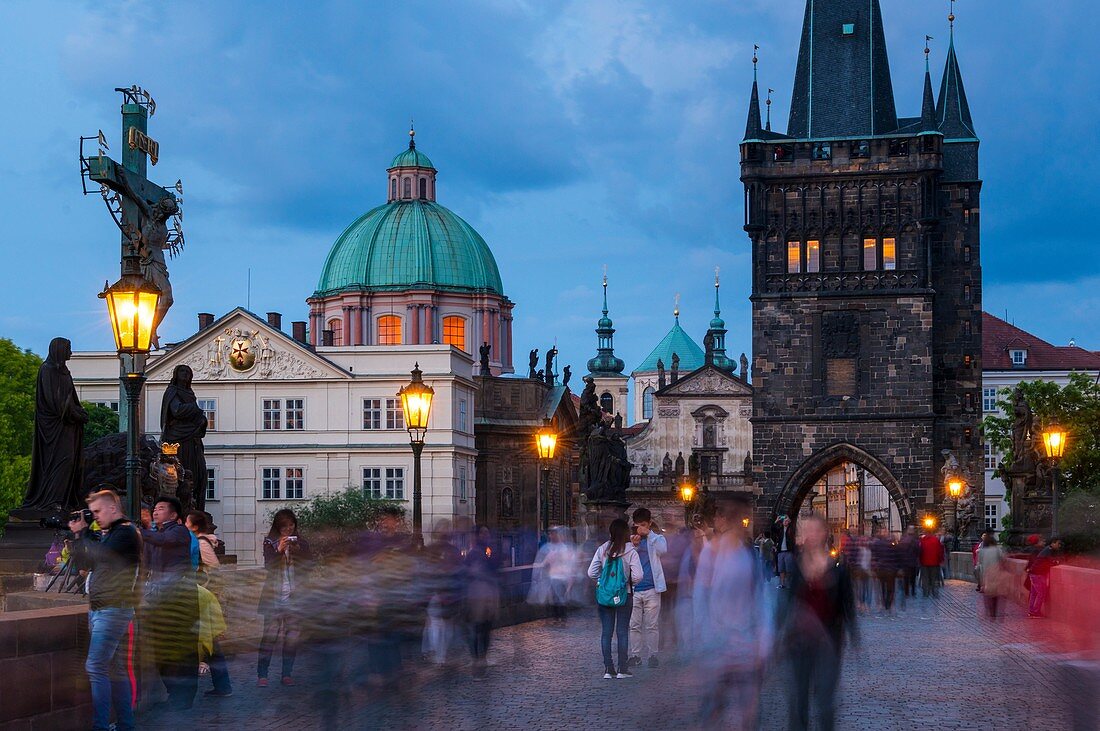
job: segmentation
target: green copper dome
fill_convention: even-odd
[[[682,375],[693,371],[703,366],[705,358],[704,350],[682,329],[677,316],[674,326],[641,364],[633,370],[638,373],[657,371],[657,361],[662,360],[665,370],[671,370],[672,356],[674,352],[680,358],[679,371]]]
[[[395,291],[413,289],[471,292],[489,292],[503,296],[503,288],[497,264],[486,242],[466,221],[434,201],[416,199],[395,201],[372,209],[350,225],[334,243],[325,263],[315,296],[324,296],[341,291]],[[395,163],[405,155],[416,154],[415,150],[409,150],[395,158]]]
[[[423,153],[415,149],[415,145],[411,145],[409,148],[403,151],[393,158],[389,168],[406,167],[417,167],[435,169],[434,165],[428,157]]]

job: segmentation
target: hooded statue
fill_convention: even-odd
[[[194,508],[204,511],[205,503],[207,469],[202,441],[207,431],[207,416],[198,405],[192,386],[193,371],[188,365],[179,365],[174,369],[171,381],[164,394],[161,411],[162,442],[167,443],[176,443],[180,444],[177,457],[182,467],[191,473]],[[183,500],[185,511],[190,507]]]
[[[65,363],[71,356],[71,344],[68,339],[59,337],[51,341],[47,358],[38,371],[35,396],[35,423],[30,481],[22,510],[50,512],[77,507],[80,497],[78,492],[82,479],[83,463],[83,433],[88,417],[78,398],[71,375]]]

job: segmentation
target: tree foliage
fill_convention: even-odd
[[[42,359],[29,350],[21,350],[9,339],[0,339],[0,526],[6,521],[8,512],[22,503],[30,476],[31,452],[34,436],[35,385]]]
[[[294,509],[298,520],[299,528],[311,543],[314,553],[320,557],[339,553],[350,547],[363,530],[374,530],[385,508],[392,510],[395,505],[404,512],[404,506],[398,502],[367,497],[361,488],[349,486],[342,491],[314,497],[302,507]]]
[[[119,432],[119,414],[109,407],[89,402],[81,402],[90,419],[84,428],[83,445],[86,447],[100,438]]]
[[[1081,491],[1100,494],[1100,386],[1094,377],[1083,373],[1071,373],[1068,385],[1062,386],[1049,381],[1027,381],[1019,384],[1030,407],[1045,425],[1056,420],[1067,432],[1067,445],[1061,464],[1063,489],[1067,492]],[[1014,460],[1012,440],[1013,389],[1003,389],[998,403],[1001,413],[988,416],[983,423],[985,437],[997,452],[1003,455],[1001,466],[1011,465]]]

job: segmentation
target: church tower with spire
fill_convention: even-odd
[[[609,312],[607,296],[608,279],[605,273],[603,280],[603,301],[602,316],[598,321],[596,331],[598,338],[598,346],[597,355],[588,361],[589,377],[593,379],[602,409],[609,413],[627,418],[628,377],[624,375],[625,365],[623,360],[615,356],[613,338],[615,331]]]
[[[934,95],[927,45],[921,116],[898,117],[879,0],[807,0],[786,133],[763,126],[755,67],[741,157],[745,199],[745,225],[752,247],[753,373],[753,450],[757,482],[763,490],[757,521],[822,506],[812,502],[826,475],[841,469],[861,485],[875,483],[891,498],[883,517],[894,531],[946,511],[945,477],[956,459],[979,523],[982,509],[982,445],[980,440],[981,314],[978,142],[954,42],[954,13],[939,96]],[[861,513],[858,528],[871,529]]]

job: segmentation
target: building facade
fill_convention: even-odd
[[[746,133],[741,147],[746,229],[752,245],[753,377],[753,439],[756,474],[764,493],[757,514],[764,518],[797,512],[824,473],[849,466],[870,472],[887,490],[903,525],[917,520],[922,513],[940,513],[944,495],[942,467],[950,453],[970,475],[980,475],[981,296],[978,146],[952,36],[938,96],[926,66],[920,117],[897,117],[879,0],[842,0],[828,3],[808,1],[786,133],[761,123],[758,87],[753,83]],[[974,479],[968,489],[979,494],[982,486]]]
[[[1083,372],[1100,379],[1100,353],[1089,351],[1074,345],[1056,346],[1001,319],[983,312],[983,345],[982,408],[984,416],[1001,414],[998,402],[1006,397],[1018,383],[1026,381],[1049,381],[1062,386],[1068,384],[1070,373]],[[985,497],[983,527],[999,531],[1003,529],[1002,521],[1010,509],[1006,488],[997,470],[1004,455],[996,453],[988,442],[984,444],[984,465]]]

